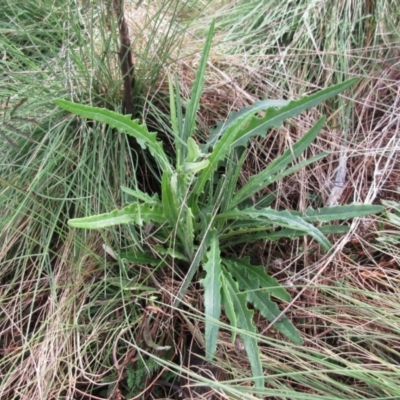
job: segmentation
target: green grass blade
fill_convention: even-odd
[[[138,252],[136,253],[132,251],[128,251],[126,252],[122,252],[118,253],[119,258],[122,259],[127,260],[128,262],[137,264],[146,265],[156,266],[160,264],[160,260],[156,259],[151,253]]]
[[[256,136],[260,136],[265,137],[267,130],[274,127],[279,128],[284,121],[299,114],[308,109],[320,104],[329,99],[336,96],[344,91],[358,82],[359,78],[354,78],[319,91],[312,95],[306,96],[298,100],[289,101],[289,104],[278,109],[272,108],[267,109],[264,116],[260,118],[254,116],[242,133],[238,135],[237,139],[233,144],[233,146],[246,146],[250,138]]]
[[[66,100],[59,99],[54,101],[60,108],[85,118],[91,119],[108,124],[108,125],[136,138],[141,147],[144,149],[148,147],[150,152],[157,162],[162,170],[172,174],[172,168],[166,155],[162,147],[162,143],[156,140],[156,134],[149,132],[145,126],[139,124],[137,120],[133,120],[128,116],[123,115],[110,110],[71,102]]]
[[[178,120],[176,103],[177,101],[173,84],[171,76],[170,75],[168,76],[169,94],[170,118],[171,126],[175,137],[176,139],[179,135]],[[177,142],[175,142],[175,149],[178,150],[179,146],[177,146]]]
[[[174,143],[176,154],[176,169],[178,169],[183,165],[185,157],[186,149],[187,142],[183,140],[184,121],[183,108],[182,100],[180,92],[180,84],[177,75],[175,75],[175,88],[172,88],[172,82],[170,88],[170,92],[174,98],[175,105],[170,108],[171,112],[176,111],[176,121],[171,121],[175,124],[175,128],[173,125],[173,130],[175,138]],[[172,94],[171,90],[175,90]]]
[[[221,312],[221,276],[222,272],[221,267],[221,259],[218,238],[216,230],[210,231],[211,238],[210,249],[206,254],[207,261],[203,264],[203,268],[206,273],[206,277],[201,282],[204,287],[205,324],[206,356],[208,360],[212,360],[215,356],[217,345],[219,327],[216,321],[219,321]]]
[[[181,237],[181,241],[183,242],[185,248],[186,254],[189,259],[192,259],[194,255],[194,243],[195,235],[194,220],[194,216],[190,207],[184,206],[183,212],[184,214],[184,224],[183,228],[179,233]]]

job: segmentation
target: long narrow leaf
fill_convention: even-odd
[[[284,121],[299,114],[308,109],[320,104],[329,99],[341,93],[359,81],[358,77],[346,81],[319,91],[314,94],[304,97],[298,100],[291,101],[285,106],[278,109],[274,108],[268,108],[263,117],[259,118],[255,116],[243,130],[242,134],[239,134],[233,146],[246,146],[250,138],[256,136],[260,136],[264,137],[269,129],[274,127],[279,128]]]
[[[329,154],[325,152],[322,153],[319,153],[309,158],[297,163],[291,167],[287,168],[280,172],[272,176],[270,180],[271,183],[275,182],[285,177],[293,174],[303,168],[315,162],[324,158]]]
[[[194,229],[194,216],[192,211],[189,207],[185,206],[183,208],[183,229],[179,233],[182,242],[185,249],[186,255],[189,259],[192,259],[194,255],[194,236],[195,238]]]
[[[232,298],[231,292],[228,288],[228,285],[225,279],[224,273],[221,277],[221,301],[225,311],[226,316],[228,317],[231,328],[232,338],[232,343],[234,343],[236,338],[237,319],[233,301]]]
[[[159,202],[158,195],[156,194],[152,196],[150,196],[146,193],[138,189],[133,189],[123,186],[121,186],[121,190],[125,193],[135,198],[147,203],[155,203]]]
[[[276,241],[282,238],[288,238],[293,240],[307,234],[306,232],[286,228],[281,230],[271,232],[265,231],[252,233],[249,229],[250,233],[245,233],[244,230],[232,231],[220,236],[220,248],[231,247],[243,243],[253,243],[261,240]],[[331,234],[343,234],[349,232],[349,226],[345,225],[330,225],[318,227],[322,234],[326,235]]]
[[[205,322],[205,330],[206,356],[208,360],[212,360],[215,355],[217,345],[219,326],[215,321],[219,321],[221,312],[221,273],[222,275],[220,252],[217,233],[214,229],[210,232],[211,238],[210,249],[206,254],[207,261],[202,265],[206,273],[206,277],[201,282],[204,287]]]
[[[380,213],[384,211],[384,207],[378,205],[360,204],[353,204],[349,205],[345,205],[339,206],[327,207],[316,209],[309,208],[303,213],[295,213],[302,217],[305,221],[310,222],[324,222],[324,223],[337,220],[345,220],[353,218],[366,216]]]
[[[258,180],[257,175],[253,177],[255,179],[250,179],[248,183],[239,190],[234,196],[230,204],[231,209],[232,208],[240,204],[249,200],[252,196],[273,183],[278,181],[282,179],[287,176],[289,176],[307,166],[313,163],[326,157],[328,153],[319,153],[303,161],[297,163],[293,166],[282,171],[274,175],[269,175],[262,177]]]
[[[196,115],[199,108],[201,95],[202,95],[205,79],[205,73],[213,36],[214,32],[214,22],[212,22],[207,36],[199,66],[196,73],[196,76],[191,93],[191,97],[187,105],[183,132],[182,135],[182,139],[184,143],[187,143],[187,139],[192,136],[195,128],[196,119]],[[182,154],[182,158],[185,159],[185,154]]]
[[[137,202],[129,205],[120,210],[115,210],[108,213],[76,219],[69,219],[68,224],[72,227],[90,229],[98,229],[122,224],[133,223],[141,226],[145,223],[152,222],[165,223],[166,219],[164,215],[162,206],[153,204],[142,204]]]
[[[162,176],[162,202],[165,215],[169,222],[171,226],[175,227],[177,225],[179,212],[178,203],[177,193],[174,193],[171,186],[171,179],[177,178],[173,175],[171,178],[165,171]]]
[[[230,156],[228,161],[226,165],[227,184],[225,188],[225,192],[221,203],[220,212],[224,212],[230,209],[231,204],[236,187],[242,168],[244,162],[246,158],[247,152],[242,149],[235,149]]]
[[[245,332],[239,334],[243,341],[250,363],[254,380],[257,387],[262,389],[264,386],[264,382],[263,371],[260,356],[260,352],[255,334],[258,333],[253,321],[254,312],[247,307],[247,294],[240,292],[238,285],[227,270],[223,270],[223,275],[230,298],[232,301],[237,318],[237,326]]]
[[[206,151],[209,147],[213,147],[217,141],[224,133],[228,129],[234,124],[236,124],[238,119],[242,118],[246,113],[246,115],[250,114],[254,116],[258,113],[264,111],[269,108],[274,107],[279,107],[287,105],[290,102],[287,100],[278,100],[265,99],[256,102],[249,107],[243,108],[235,112],[231,112],[226,120],[222,122],[218,122],[216,128],[210,131],[210,137],[205,146]]]
[[[287,149],[282,155],[272,162],[265,170],[271,174],[274,174],[281,170],[285,168],[305,151],[317,137],[326,121],[326,117],[322,116],[303,137],[293,144],[291,148]]]
[[[129,252],[121,252],[117,255],[120,259],[124,259],[131,263],[133,263],[141,265],[149,265],[156,266],[160,264],[160,260],[156,259],[151,253],[140,252],[136,253],[132,251],[127,251]]]
[[[171,113],[176,111],[176,118],[172,118],[171,122],[173,125],[174,139],[174,145],[176,153],[176,170],[180,169],[183,164],[186,144],[183,140],[184,121],[182,99],[181,99],[179,79],[175,73],[175,87],[174,89],[172,83],[170,79],[170,96],[172,96],[169,101],[174,101],[174,105],[170,109]]]
[[[178,137],[179,133],[178,122],[177,112],[176,105],[176,100],[174,88],[171,76],[168,76],[169,91],[170,109],[171,127],[175,137]],[[175,149],[178,149],[177,143],[175,141]]]
[[[179,291],[176,296],[173,306],[174,308],[178,307],[184,296],[189,286],[192,281],[195,274],[196,273],[206,251],[210,244],[210,235],[209,231],[204,233],[205,235],[202,240],[192,260],[191,264],[187,273],[182,283]]]
[[[313,237],[318,242],[327,250],[331,248],[331,245],[327,238],[321,233],[321,231],[309,223],[305,221],[300,217],[292,214],[288,210],[277,211],[270,208],[266,208],[261,210],[258,210],[253,207],[240,210],[236,209],[219,215],[214,219],[218,220],[221,219],[225,220],[236,219],[246,219],[251,218],[259,220],[260,224],[267,222],[275,224],[279,226],[296,230],[302,231]]]

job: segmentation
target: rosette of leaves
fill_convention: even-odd
[[[163,253],[187,262],[188,270],[175,305],[178,305],[199,267],[204,270],[205,341],[207,359],[212,359],[216,351],[222,305],[230,323],[241,336],[250,362],[255,383],[261,388],[264,384],[263,373],[256,336],[257,330],[253,321],[254,307],[269,321],[275,321],[274,327],[295,343],[302,344],[302,336],[287,317],[283,316],[273,298],[289,302],[290,296],[277,280],[268,275],[263,266],[252,265],[247,257],[234,260],[224,256],[222,250],[230,246],[260,240],[276,240],[283,237],[294,238],[308,234],[327,251],[332,247],[325,234],[337,231],[338,226],[322,225],[331,221],[359,217],[380,212],[381,206],[365,205],[349,205],[307,210],[303,213],[275,210],[268,206],[268,200],[251,201],[259,192],[276,181],[326,156],[322,153],[304,161],[293,163],[316,138],[325,121],[324,116],[298,141],[259,173],[253,176],[239,190],[237,183],[247,151],[247,144],[252,137],[264,137],[271,128],[279,128],[284,121],[341,93],[356,83],[358,79],[352,79],[294,101],[265,100],[230,115],[228,119],[211,131],[208,141],[198,144],[195,139],[196,117],[204,84],[205,71],[214,29],[211,25],[188,104],[184,110],[180,101],[178,83],[170,82],[170,105],[175,157],[169,158],[157,136],[137,121],[109,110],[58,100],[58,106],[81,117],[99,121],[136,138],[141,147],[149,152],[162,172],[161,180],[161,196],[148,194],[137,189],[121,188],[137,200],[120,209],[104,214],[69,220],[69,226],[79,228],[98,229],[120,224],[131,224],[141,228],[145,224],[154,224],[161,243],[165,243]],[[151,263],[154,252],[149,251],[141,257]],[[120,253],[121,257],[136,259],[134,254]]]

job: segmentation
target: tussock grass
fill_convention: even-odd
[[[81,12],[87,17],[93,15],[71,3],[50,1],[25,4],[6,3],[1,12],[2,84],[1,165],[0,229],[1,323],[1,378],[0,394],[1,398],[77,398],[87,391],[87,386],[107,373],[102,368],[112,369],[112,360],[106,355],[114,345],[114,338],[125,323],[131,325],[122,312],[120,321],[107,327],[107,320],[122,307],[121,288],[111,289],[104,282],[105,277],[120,279],[118,271],[107,263],[102,245],[113,237],[122,244],[121,232],[108,232],[103,238],[98,234],[84,234],[70,230],[65,223],[70,217],[108,209],[121,201],[117,196],[120,184],[132,185],[135,181],[135,163],[127,150],[127,143],[105,127],[98,125],[89,126],[80,121],[61,114],[52,103],[53,99],[63,97],[105,103],[102,87],[93,80],[106,78],[99,73],[92,75],[90,65],[100,65],[91,48],[92,44],[81,27],[83,20]],[[106,350],[103,361],[97,358],[100,347]],[[117,84],[111,79],[105,83],[112,89]],[[122,310],[128,310],[132,305],[129,300]],[[94,21],[89,18],[85,20],[86,26]]]
[[[251,373],[239,343],[230,343],[229,327],[224,325],[214,375],[204,375],[171,361],[183,356],[187,331],[200,340],[196,332],[203,327],[198,288],[192,288],[184,298],[188,311],[179,311],[181,330],[177,333],[171,305],[179,288],[179,279],[171,273],[173,266],[152,269],[114,260],[111,250],[149,239],[146,232],[133,232],[128,228],[86,233],[67,228],[68,218],[85,216],[116,208],[128,199],[120,198],[120,185],[135,187],[137,166],[125,138],[98,124],[89,124],[59,112],[51,102],[59,97],[121,110],[121,82],[117,61],[118,38],[113,17],[102,3],[85,1],[31,0],[23,2],[6,1],[0,11],[0,65],[2,80],[0,87],[0,280],[1,399],[74,399],[135,397],[143,390],[137,381],[151,388],[155,399],[164,392],[154,386],[156,377],[171,377],[166,372],[190,376],[190,382],[204,382],[223,398],[253,398],[258,394],[247,383]],[[362,77],[358,86],[351,92],[303,115],[262,141],[254,142],[242,176],[243,182],[294,142],[324,113],[329,120],[309,156],[322,150],[331,152],[326,159],[275,185],[274,207],[303,210],[307,207],[350,202],[379,202],[380,198],[399,201],[398,186],[400,39],[398,29],[400,16],[396,1],[359,2],[350,0],[305,2],[251,1],[164,1],[126,2],[125,9],[131,32],[137,78],[137,107],[149,125],[168,133],[167,75],[177,75],[186,102],[210,18],[216,18],[217,33],[209,63],[199,120],[199,136],[207,134],[207,129],[229,113],[262,98],[294,98],[353,76]],[[268,385],[259,396],[274,399],[394,399],[399,397],[398,244],[398,227],[385,220],[367,219],[352,222],[350,233],[336,240],[335,252],[323,256],[312,241],[261,243],[243,248],[290,288],[294,301],[281,307],[303,333],[307,343],[301,347],[285,342],[261,317],[257,322]],[[158,343],[177,343],[173,354],[159,353],[145,344],[142,333],[147,320],[152,322],[151,337]]]

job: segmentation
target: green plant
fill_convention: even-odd
[[[149,377],[161,367],[154,359],[148,358],[145,362],[142,357],[139,357],[135,365],[127,365],[126,369],[127,375],[127,385],[129,392],[129,397],[135,396],[143,390],[147,382]]]
[[[60,107],[77,115],[105,123],[136,138],[143,149],[148,149],[161,171],[161,198],[156,194],[150,195],[140,190],[122,187],[123,191],[137,199],[122,209],[99,215],[70,220],[69,225],[76,228],[97,229],[120,224],[132,224],[137,227],[152,223],[158,227],[154,234],[163,246],[156,249],[159,253],[174,258],[187,267],[187,272],[175,305],[178,305],[199,267],[203,268],[206,274],[203,280],[206,323],[205,330],[206,354],[211,360],[216,350],[221,310],[222,305],[231,325],[239,330],[249,358],[255,383],[259,388],[264,385],[263,372],[257,342],[252,310],[248,306],[249,302],[281,332],[298,345],[302,343],[301,335],[287,317],[283,316],[271,296],[284,301],[290,301],[290,295],[276,280],[267,274],[264,267],[252,265],[249,258],[233,259],[223,250],[230,246],[262,239],[275,240],[284,237],[294,238],[308,234],[326,250],[332,248],[325,234],[338,231],[336,227],[320,225],[335,220],[341,220],[380,212],[383,207],[370,205],[349,205],[308,210],[303,213],[275,210],[268,206],[268,199],[256,197],[259,192],[276,181],[324,157],[324,152],[304,161],[293,163],[313,142],[325,122],[324,116],[298,141],[261,172],[251,177],[246,184],[238,188],[238,179],[246,154],[246,147],[252,136],[264,137],[270,128],[279,128],[284,121],[337,95],[356,83],[357,79],[349,80],[300,99],[287,102],[262,101],[231,115],[226,121],[213,130],[205,143],[199,144],[195,141],[196,117],[203,88],[206,65],[214,29],[212,24],[209,33],[188,104],[184,113],[179,94],[179,84],[170,82],[170,105],[175,155],[170,159],[155,135],[137,121],[111,111],[61,100],[55,101]],[[143,250],[150,263],[156,261],[149,248]],[[120,254],[120,257],[135,260],[137,256],[133,252]]]

